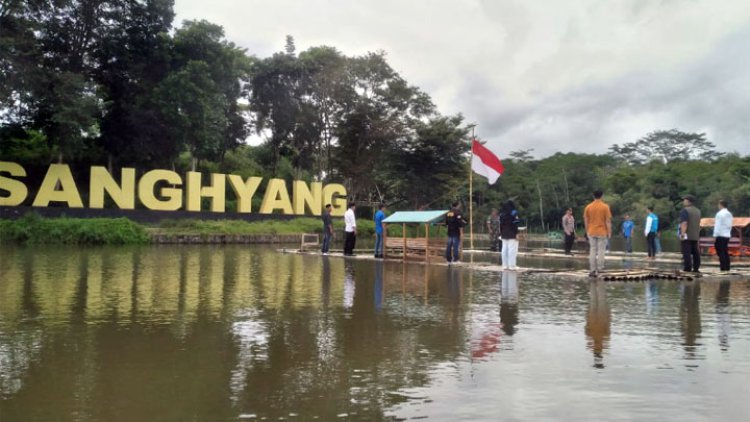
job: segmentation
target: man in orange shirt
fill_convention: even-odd
[[[609,206],[601,200],[603,193],[600,189],[593,192],[594,200],[584,209],[584,223],[590,246],[590,252],[589,256],[590,266],[590,277],[596,277],[600,271],[604,269],[605,253],[608,240],[611,236],[611,223],[612,215]]]

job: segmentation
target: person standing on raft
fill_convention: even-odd
[[[520,218],[513,202],[509,199],[504,205],[502,213],[500,215],[500,233],[502,240],[502,266],[503,270],[517,270],[516,261],[518,250],[518,242],[517,237]]]
[[[602,201],[603,194],[602,190],[595,190],[593,193],[594,200],[584,209],[584,224],[590,246],[589,256],[590,268],[589,277],[596,277],[600,271],[604,270],[605,256],[605,251],[608,240],[611,236],[612,230],[611,220],[612,216],[610,208],[607,204]]]

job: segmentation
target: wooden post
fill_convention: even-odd
[[[474,241],[473,232],[473,171],[471,167],[471,161],[473,157],[473,147],[470,154],[469,167],[469,176],[470,181],[469,192],[469,212],[470,240],[470,249],[474,249],[473,239]],[[474,130],[475,126],[472,126],[472,147],[475,137]],[[460,259],[463,259],[462,255]]]
[[[387,240],[387,224],[383,223],[383,234],[382,243],[383,259],[387,259],[387,246],[386,248]]]
[[[405,262],[407,254],[407,249],[406,230],[406,224],[402,222],[402,227],[403,247],[403,259]]]
[[[429,264],[429,250],[430,252],[429,245],[429,227],[427,222],[425,225],[425,262]]]

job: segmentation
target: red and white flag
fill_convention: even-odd
[[[489,183],[493,185],[504,171],[504,167],[497,155],[475,139],[472,142],[472,156],[471,167],[473,171],[487,178]]]

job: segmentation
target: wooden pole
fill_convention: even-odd
[[[425,262],[429,264],[429,254],[430,250],[429,245],[429,227],[427,222],[425,225]]]
[[[473,171],[471,167],[471,161],[473,157],[473,149],[472,149],[469,162],[469,177],[470,181],[469,192],[469,220],[470,232],[470,249],[474,250],[474,246],[473,242],[474,238],[473,233]],[[473,125],[472,130],[472,146],[475,138],[474,130],[475,132],[475,128]]]
[[[402,227],[403,245],[403,259],[405,262],[406,258],[407,250],[406,229],[406,224],[404,223],[402,223]]]

